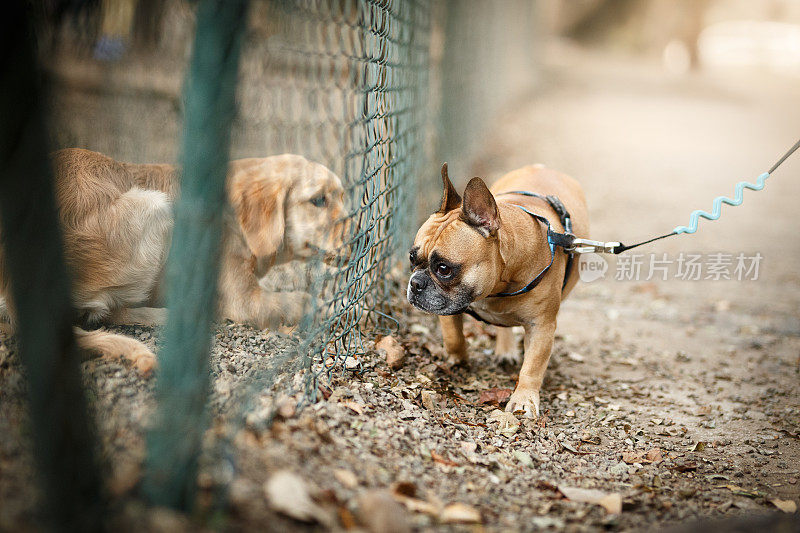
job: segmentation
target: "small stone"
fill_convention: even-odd
[[[533,462],[532,457],[527,453],[523,451],[519,450],[514,450],[513,455],[517,460],[521,464],[526,467],[532,466]]]
[[[264,487],[265,494],[272,509],[282,514],[303,522],[317,522],[322,512],[310,497],[306,483],[301,477],[287,470],[283,470],[274,474],[265,482]]]
[[[442,523],[451,524],[460,524],[481,523],[482,520],[480,512],[474,507],[461,503],[453,503],[445,507],[439,517],[439,519]]]
[[[342,469],[336,469],[334,472],[334,476],[341,484],[347,488],[352,489],[358,486],[358,479],[356,475],[352,472],[348,470]]]
[[[393,498],[391,493],[385,490],[380,490],[364,494],[357,500],[358,510],[356,516],[359,522],[369,531],[375,533],[408,533],[412,531],[408,516],[408,512]]]

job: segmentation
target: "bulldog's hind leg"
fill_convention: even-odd
[[[225,318],[238,322],[250,324],[261,329],[273,329],[281,325],[294,326],[300,324],[304,314],[310,309],[311,294],[301,291],[267,292],[257,285],[242,294],[236,291],[232,291],[224,286],[222,292],[221,315]]]
[[[513,328],[507,327],[502,327],[498,326],[496,329],[496,334],[495,355],[497,360],[502,364],[518,364],[521,359],[521,353],[517,346],[517,339]]]
[[[154,354],[144,343],[127,336],[100,330],[86,331],[80,328],[75,328],[76,340],[79,347],[93,354],[101,357],[122,359],[131,363],[145,375],[149,375],[156,366],[156,359]]]

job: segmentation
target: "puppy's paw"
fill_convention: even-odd
[[[129,360],[133,365],[136,368],[145,376],[149,376],[157,366],[157,362],[156,357],[150,350],[145,347],[137,347],[136,349],[126,355],[125,358]]]
[[[539,417],[539,390],[527,389],[518,387],[510,397],[508,403],[505,408],[505,411],[510,412],[523,411],[528,418]]]
[[[314,301],[309,293],[298,291],[275,293],[278,298],[282,299],[281,320],[281,325],[292,326],[299,325],[306,313],[314,310]]]

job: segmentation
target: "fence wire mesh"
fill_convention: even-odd
[[[326,166],[339,176],[344,186],[344,244],[328,256],[274,264],[265,272],[260,285],[278,301],[296,301],[299,292],[308,297],[303,319],[269,335],[254,332],[241,342],[253,352],[246,387],[235,387],[237,409],[271,408],[279,396],[305,404],[316,400],[318,379],[343,370],[358,371],[366,337],[396,326],[387,307],[392,282],[386,277],[398,251],[403,256],[415,228],[419,176],[429,170],[430,140],[429,83],[432,7],[428,0],[280,0],[252,2],[241,60],[237,97],[238,114],[232,130],[232,159],[294,153]],[[147,8],[157,16],[160,32],[136,30],[144,3],[125,0],[126,6],[84,13],[68,24],[43,30],[40,41],[58,45],[43,55],[54,84],[55,144],[59,147],[86,147],[129,162],[177,162],[183,107],[182,88],[194,26],[193,5],[176,0]],[[120,52],[114,43],[137,43],[143,33],[152,40]],[[108,28],[133,28],[130,36],[109,33]]]
[[[416,180],[425,166],[426,104],[428,91],[429,45],[431,26],[430,7],[427,1],[352,0],[339,2],[290,0],[255,6],[266,14],[254,19],[268,21],[257,29],[270,37],[255,40],[244,62],[260,57],[264,75],[251,85],[246,77],[241,88],[241,109],[263,109],[260,119],[238,124],[237,139],[261,139],[264,153],[298,153],[326,165],[342,178],[346,211],[344,243],[332,263],[315,262],[274,269],[265,282],[280,298],[280,291],[302,288],[314,296],[305,317],[291,341],[258,378],[259,387],[268,389],[282,376],[294,376],[299,367],[304,368],[301,404],[316,400],[318,378],[338,370],[358,370],[364,331],[386,330],[394,325],[386,306],[391,284],[386,278],[396,251],[405,249],[404,241],[413,230]],[[290,279],[301,273],[304,280]]]

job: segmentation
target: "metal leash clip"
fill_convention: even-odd
[[[579,254],[588,253],[604,253],[615,254],[614,250],[622,244],[619,242],[604,242],[578,238],[574,238],[572,242],[572,246],[566,251]]]

